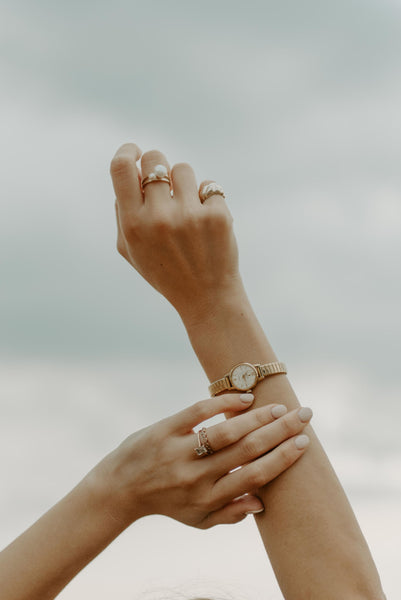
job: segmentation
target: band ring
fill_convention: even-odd
[[[146,185],[150,183],[159,182],[165,182],[171,184],[171,180],[168,174],[168,169],[163,165],[159,164],[154,167],[152,172],[146,177],[142,181],[141,186],[142,184],[142,191]]]
[[[200,191],[199,195],[202,202],[205,202],[210,196],[215,195],[220,195],[224,198],[226,197],[224,192],[223,187],[215,182],[211,182],[209,183],[204,185]]]
[[[202,427],[197,433],[198,439],[198,447],[195,447],[194,449],[198,457],[200,457],[213,454],[214,452],[210,444],[207,435],[206,427]]]

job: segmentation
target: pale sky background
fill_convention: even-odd
[[[110,159],[121,142],[136,141],[143,150],[159,148],[171,162],[190,161],[200,181],[209,177],[224,185],[235,222],[243,276],[257,313],[304,404],[313,407],[315,427],[347,491],[377,563],[389,599],[400,595],[401,484],[400,271],[401,243],[401,0],[244,2],[122,1],[106,2],[0,1],[0,149],[1,171],[0,268],[0,520],[0,544],[4,546],[66,492],[111,449],[131,432],[207,395],[207,383],[196,362],[175,311],[120,258],[115,249],[114,199],[108,172]],[[137,598],[147,589],[185,586],[191,593],[226,593],[239,599],[281,598],[252,522],[200,533],[157,516],[138,522],[87,568],[59,597],[63,600]],[[149,385],[137,392],[138,377],[149,377]],[[183,379],[177,391],[177,375]]]

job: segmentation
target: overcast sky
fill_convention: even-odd
[[[3,359],[3,430],[18,431],[18,407],[30,414],[32,397],[46,410],[54,400],[54,383],[48,383],[49,373],[58,373],[59,385],[74,377],[69,393],[88,405],[89,415],[94,406],[83,391],[108,389],[103,406],[112,398],[116,368],[123,398],[113,400],[122,412],[129,406],[131,364],[185,362],[193,375],[197,367],[176,313],[118,255],[115,249],[114,198],[108,171],[110,159],[121,142],[136,141],[144,151],[159,148],[171,163],[188,160],[193,166],[199,181],[210,177],[225,186],[240,247],[241,270],[256,311],[281,358],[288,363],[295,387],[319,416],[326,441],[334,450],[340,435],[343,450],[360,451],[358,467],[344,456],[342,473],[357,496],[369,483],[369,495],[378,487],[367,467],[376,464],[386,494],[401,500],[399,423],[401,418],[400,341],[401,174],[401,2],[394,0],[336,1],[161,1],[0,2],[0,168],[1,186],[0,255],[0,354]],[[146,415],[135,413],[137,423],[162,417],[165,404],[153,389]],[[87,448],[86,462],[91,465],[111,442],[110,431]],[[72,409],[51,426],[74,430],[76,409]],[[109,384],[104,383],[93,364],[100,365]],[[178,409],[183,397],[168,405]],[[111,416],[103,414],[106,432]]]
[[[247,8],[236,2],[123,2],[7,3],[1,7],[2,131],[2,314],[7,315],[0,341],[3,354],[102,354],[183,351],[182,338],[172,339],[177,327],[174,312],[117,257],[114,248],[113,196],[108,174],[109,159],[122,141],[137,141],[144,150],[159,147],[172,163],[183,159],[192,163],[199,178],[214,177],[226,187],[240,245],[242,270],[260,317],[287,352],[332,357],[333,352],[370,367],[383,357],[394,367],[398,362],[401,290],[399,272],[401,216],[399,155],[401,150],[400,5],[366,0],[362,2],[251,2]],[[279,267],[262,269],[271,259],[279,260]]]

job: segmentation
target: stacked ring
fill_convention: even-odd
[[[206,201],[210,196],[215,195],[215,194],[220,195],[224,198],[225,198],[225,194],[223,189],[222,186],[214,182],[210,182],[212,183],[205,184],[202,188],[199,195],[202,202]]]
[[[171,180],[168,174],[168,169],[163,165],[159,164],[154,167],[152,172],[146,177],[142,180],[142,190],[148,183],[158,182],[162,181],[170,184],[171,186]]]
[[[208,440],[206,429],[207,428],[203,427],[197,433],[199,446],[194,448],[197,455],[201,457],[204,456],[213,454],[214,452]]]

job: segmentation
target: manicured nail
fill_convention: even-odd
[[[313,415],[313,411],[308,407],[303,407],[299,409],[298,414],[300,421],[305,423],[309,421],[312,417]]]
[[[278,418],[286,414],[287,413],[287,409],[286,406],[282,405],[276,405],[278,406],[275,406],[271,409],[271,413],[273,417]]]
[[[250,510],[246,512],[245,511],[245,515],[258,514],[263,512],[264,510],[264,508],[259,508],[261,509],[254,510]]]
[[[248,404],[250,404],[254,399],[254,395],[251,393],[245,393],[240,395],[240,400],[245,403]]]
[[[307,447],[310,441],[308,436],[304,434],[303,435],[297,436],[295,439],[295,444],[298,449],[301,450]]]

